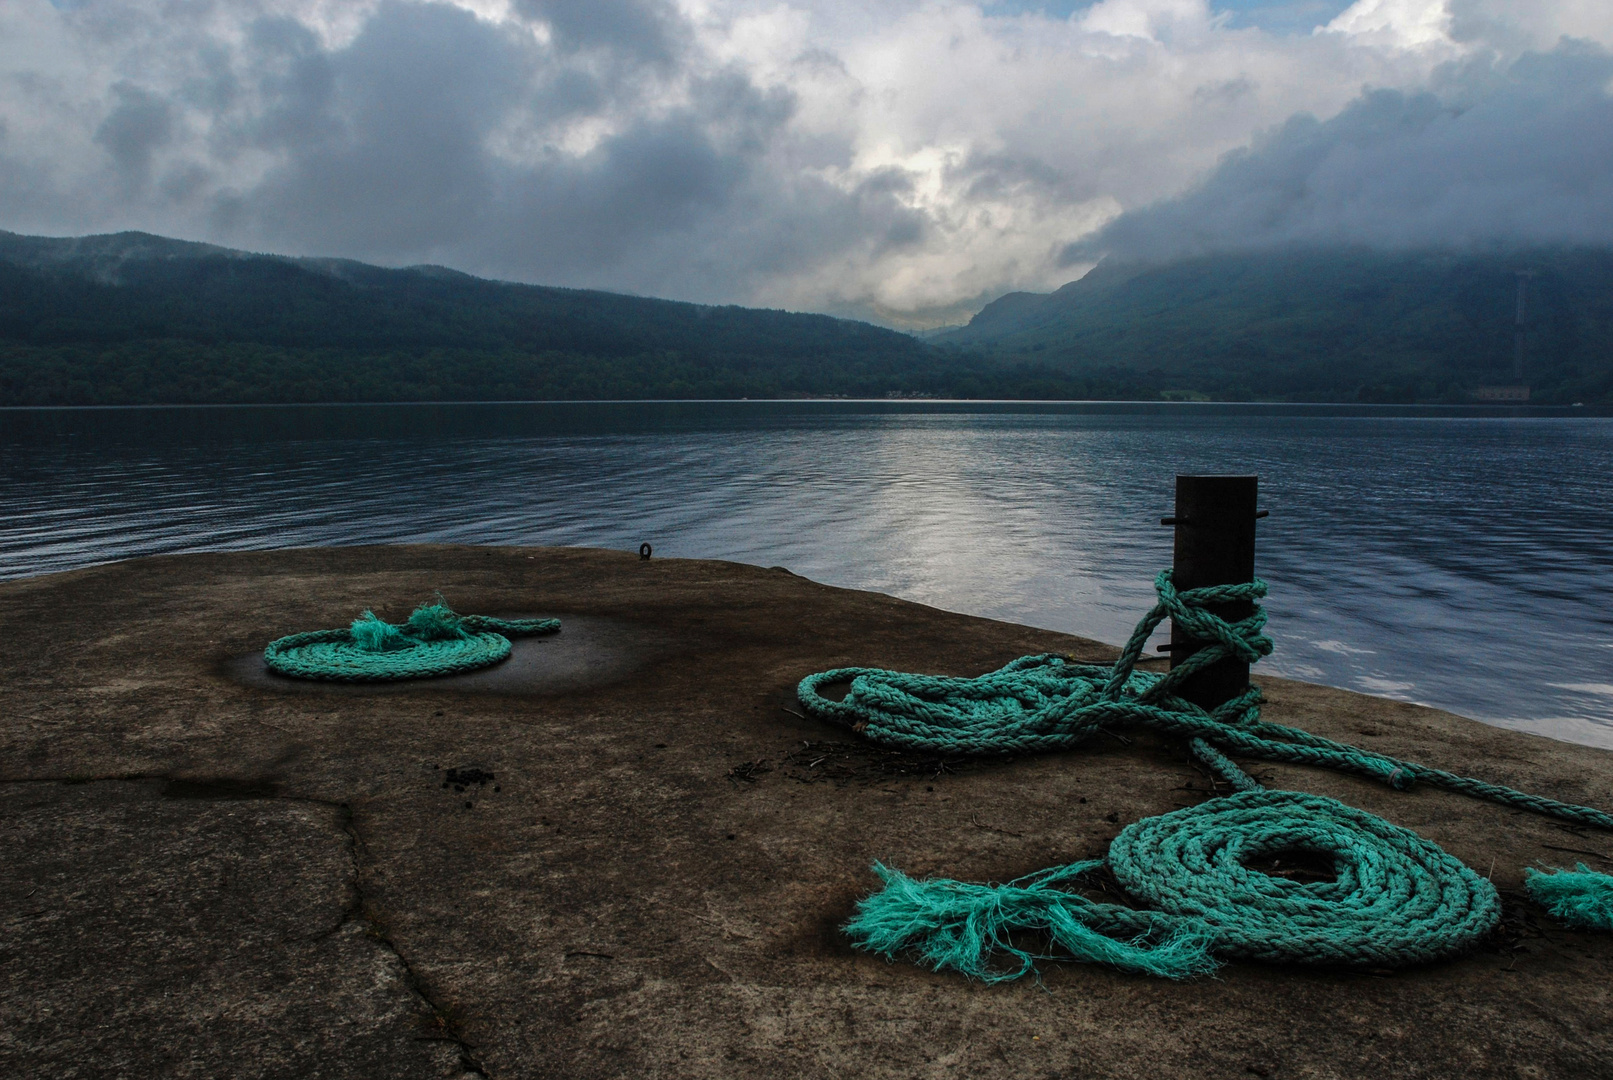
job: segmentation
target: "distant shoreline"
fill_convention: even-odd
[[[1009,411],[1141,414],[1209,412],[1246,412],[1251,414],[1294,415],[1507,418],[1613,418],[1613,404],[1601,403],[1562,405],[1529,404],[1306,402],[1256,401],[1168,401],[1141,399],[790,397],[786,398],[659,398],[418,400],[410,401],[369,401],[105,404],[101,405],[0,405],[0,415],[25,413],[128,412],[159,410],[279,410],[361,408],[461,408],[522,406],[556,408],[591,407],[716,406],[740,407],[787,406],[795,407],[854,406],[863,411],[967,413]]]
[[[525,408],[552,409],[622,408],[675,409],[684,406],[717,406],[742,411],[783,406],[813,414],[840,409],[854,413],[935,414],[1008,413],[1084,414],[1091,416],[1148,416],[1207,414],[1258,416],[1345,416],[1417,419],[1599,419],[1613,418],[1613,405],[1370,405],[1356,401],[1239,401],[1045,400],[1041,398],[589,398],[578,400],[559,400],[283,401],[235,401],[231,403],[151,403],[147,405],[0,405],[0,417],[82,413],[130,414],[188,410],[192,413],[222,413],[228,409],[283,413],[303,409],[413,409]]]

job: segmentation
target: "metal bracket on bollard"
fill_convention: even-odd
[[[1173,583],[1178,590],[1253,581],[1256,521],[1267,513],[1257,510],[1258,476],[1176,476],[1176,506],[1174,516],[1162,519],[1162,524],[1175,526]],[[1246,691],[1249,683],[1249,664],[1227,658],[1194,675],[1181,685],[1180,696],[1209,710]],[[1173,625],[1169,651],[1173,668],[1205,645],[1192,639]],[[1253,602],[1240,601],[1208,608],[1227,621],[1236,621],[1253,614]]]

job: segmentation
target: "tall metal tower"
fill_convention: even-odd
[[[1517,286],[1515,329],[1514,380],[1521,384],[1524,380],[1526,289],[1528,280],[1536,276],[1537,271],[1529,270],[1516,270]]]

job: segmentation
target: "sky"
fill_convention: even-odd
[[[992,0],[145,0],[0,0],[0,229],[53,236],[137,229],[259,251],[348,257],[391,266],[434,263],[500,279],[837,314],[912,329],[958,322],[1004,291],[1056,289],[1105,256],[1157,258],[1303,242],[1465,249],[1559,243],[1613,244],[1613,4],[1605,0]]]

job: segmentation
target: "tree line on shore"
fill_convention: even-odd
[[[0,406],[599,399],[925,396],[959,398],[1461,402],[1484,383],[1509,382],[1515,342],[1514,263],[1533,267],[1526,344],[1534,401],[1613,402],[1613,254],[1559,251],[1464,257],[1317,251],[1216,256],[1157,267],[1107,265],[1051,295],[1011,294],[985,308],[967,327],[926,340],[848,319],[486,281],[433,266],[391,270],[353,262],[261,256],[139,234],[57,240],[0,233]]]

